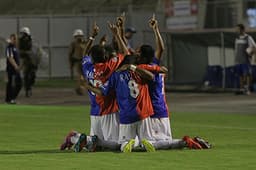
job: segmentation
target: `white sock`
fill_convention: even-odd
[[[123,142],[121,145],[120,149],[122,152],[125,146],[128,142]]]
[[[76,133],[75,135],[71,137],[71,143],[76,144],[78,141],[81,134],[80,133]]]

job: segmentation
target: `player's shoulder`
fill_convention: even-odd
[[[83,56],[82,61],[82,65],[84,65],[90,63],[91,64],[92,63],[91,58],[90,56]]]

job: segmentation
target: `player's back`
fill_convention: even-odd
[[[148,91],[148,85],[144,82],[142,80],[136,73],[129,71],[124,71],[120,72],[114,72],[109,82],[111,87],[112,85],[115,89],[117,98],[118,105],[120,110],[120,123],[125,124],[130,124],[148,117],[153,114],[153,110]]]
[[[149,91],[154,113],[155,114],[150,117],[157,118],[169,117],[169,113],[167,104],[166,103],[165,88],[164,83],[165,78],[165,74],[159,73],[154,73],[154,80],[149,82]],[[155,56],[151,65],[154,66],[159,66],[160,62],[159,61]]]
[[[165,92],[164,81],[165,76],[164,74],[156,73],[154,75],[154,80],[149,82],[149,90],[150,96],[154,111],[154,115],[151,117],[157,117],[159,118],[164,117],[168,117],[169,115],[168,108],[166,102]]]
[[[95,67],[94,74],[94,81],[96,81],[92,84],[96,87],[98,87],[105,83],[116,69],[118,68],[122,61],[123,61],[124,57],[122,54],[118,54],[117,56],[104,63],[100,63],[94,64],[94,69]],[[96,96],[96,102],[99,104],[100,108],[100,115],[104,115],[114,113],[119,111],[116,99],[116,95],[114,89],[113,89],[105,96]]]

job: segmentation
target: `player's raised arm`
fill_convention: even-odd
[[[117,21],[116,24],[120,32],[121,37],[124,43],[127,45],[127,39],[125,37],[124,27],[125,23],[125,18],[126,20],[125,16],[125,12],[124,12],[120,15],[122,16],[117,17]]]
[[[99,31],[99,27],[97,26],[96,22],[94,22],[92,32],[86,44],[85,49],[83,55],[87,55],[88,54],[90,49],[91,49],[93,42],[94,41],[96,36],[97,36]]]
[[[163,40],[160,33],[158,25],[158,21],[155,19],[155,15],[154,13],[152,17],[149,21],[149,26],[153,29],[155,37],[156,48],[155,55],[158,60],[160,60],[164,49],[165,48],[164,45]]]
[[[113,35],[116,40],[118,44],[118,47],[122,54],[123,53],[124,55],[128,55],[129,53],[129,51],[126,45],[121,37],[120,31],[116,25],[109,22],[108,21],[108,25],[113,34]]]

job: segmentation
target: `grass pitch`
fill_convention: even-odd
[[[172,126],[172,133],[175,138],[180,138],[186,135],[194,136],[199,135],[209,140],[213,145],[213,149],[207,150],[190,150],[186,149],[180,150],[174,150],[158,151],[154,153],[136,152],[127,154],[111,152],[81,153],[74,153],[70,151],[59,152],[59,146],[66,134],[72,129],[89,133],[89,107],[38,106],[0,105],[0,170],[17,169],[27,170],[46,169],[59,169],[63,170],[68,169],[98,169],[107,170],[154,169],[172,170],[177,169],[195,169],[199,170],[220,169],[256,169],[255,160],[256,155],[255,151],[256,145],[256,118],[255,114],[248,115],[238,114],[204,113],[206,114],[190,113],[173,113],[171,122]]]

